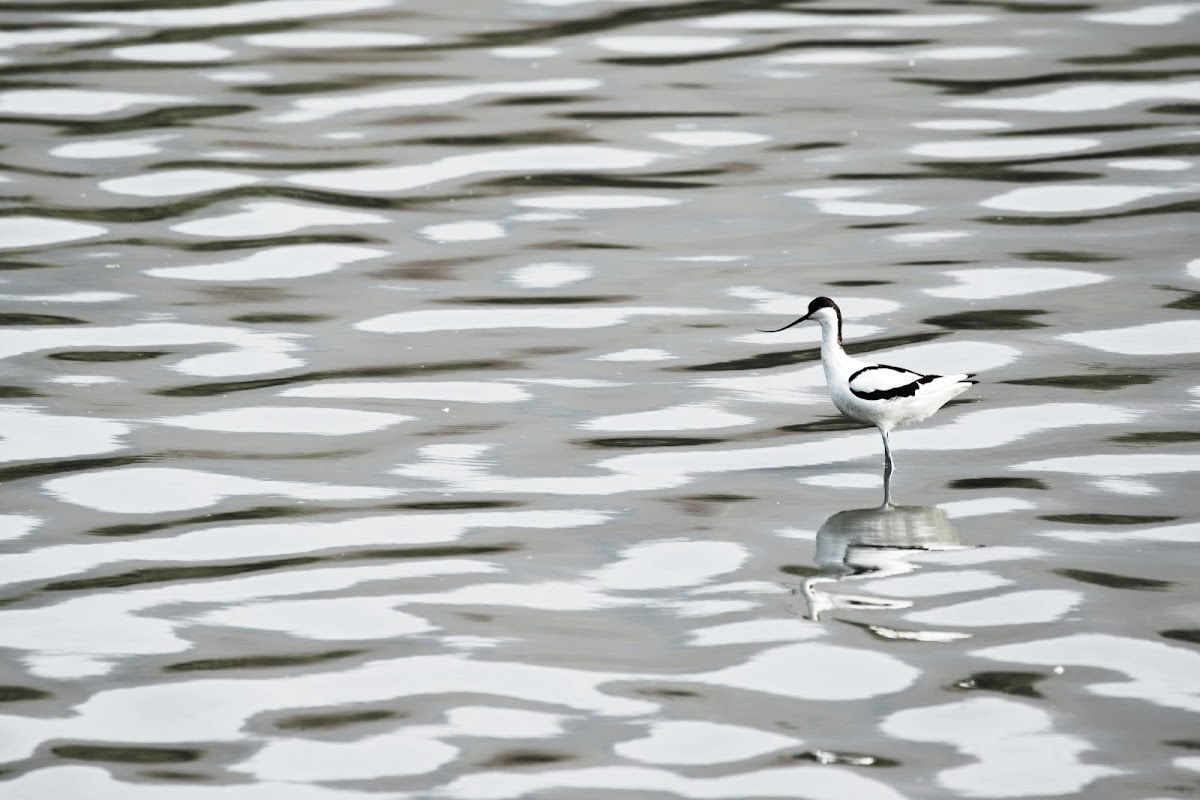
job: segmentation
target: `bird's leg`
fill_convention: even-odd
[[[894,469],[895,464],[891,453],[889,439],[889,432],[885,429],[880,429],[884,447],[885,455],[885,471],[889,472]]]

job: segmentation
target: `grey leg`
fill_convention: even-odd
[[[882,429],[880,429],[885,452],[885,469],[890,472],[894,467],[894,461],[891,453],[889,439],[889,431]]]

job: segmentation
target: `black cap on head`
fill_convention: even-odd
[[[838,341],[840,344],[842,335],[841,326],[841,313],[839,308],[833,300],[827,297],[822,296],[814,299],[809,304],[807,314],[791,323],[781,328],[772,330],[760,330],[760,332],[773,333],[780,332],[808,319],[815,313],[820,310],[826,308],[833,308],[837,316],[838,322],[838,332],[837,330]]]
[[[838,308],[835,302],[831,299],[823,295],[812,300],[808,307],[808,313],[811,315],[822,308],[831,307],[835,309]]]

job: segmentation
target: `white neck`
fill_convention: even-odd
[[[831,384],[839,377],[845,378],[855,370],[856,362],[844,350],[840,339],[841,323],[838,312],[831,308],[822,308],[811,317],[820,324],[822,333],[821,354],[827,380]]]

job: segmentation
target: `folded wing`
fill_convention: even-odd
[[[849,378],[849,388],[854,395],[865,400],[883,400],[915,396],[922,387],[942,377],[937,375],[925,375],[906,369],[885,365],[874,365],[863,368]]]

